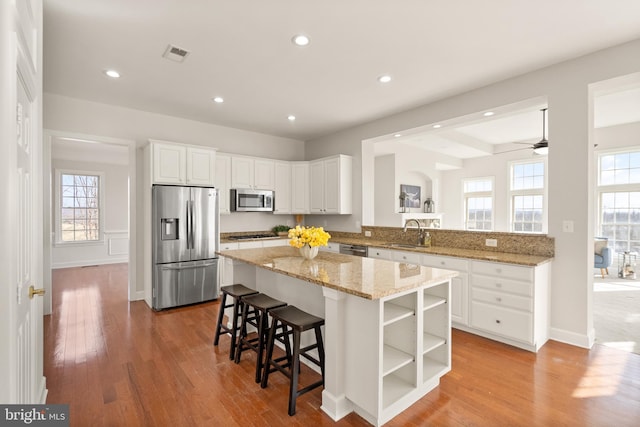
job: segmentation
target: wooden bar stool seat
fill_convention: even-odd
[[[256,290],[247,287],[241,284],[234,284],[221,287],[222,298],[220,303],[215,336],[213,344],[214,346],[218,345],[221,333],[226,333],[231,336],[230,353],[229,358],[233,360],[235,355],[238,327],[238,320],[242,306],[242,298],[251,295],[259,294]],[[229,327],[223,323],[224,310],[233,306],[233,312],[231,322],[231,326]],[[227,296],[231,297],[233,301],[226,305]]]
[[[250,295],[242,298],[243,305],[241,321],[240,325],[238,343],[236,348],[235,363],[239,363],[243,351],[250,349],[256,352],[257,357],[256,366],[255,383],[261,382],[265,344],[269,327],[268,313],[275,308],[285,307],[287,303],[273,298],[265,294],[261,293],[254,295]],[[247,325],[253,325],[257,330],[257,335],[250,338],[247,332]]]
[[[324,351],[321,328],[324,323],[324,319],[305,312],[294,306],[290,305],[285,307],[273,309],[268,313],[272,318],[272,323],[267,341],[266,359],[262,377],[261,388],[267,387],[269,374],[277,370],[283,373],[290,381],[288,414],[291,416],[295,414],[297,397],[324,384]],[[303,357],[320,367],[322,378],[318,381],[298,390],[298,384],[300,368],[300,357]],[[278,328],[282,328],[285,341],[289,341],[288,335],[293,334],[292,357],[290,362],[282,363],[277,359],[273,360],[273,348]],[[301,332],[314,329],[316,342],[311,345],[301,348]],[[318,352],[318,359],[308,353],[316,348]]]

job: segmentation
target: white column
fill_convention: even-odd
[[[321,409],[336,421],[353,411],[353,405],[345,396],[345,337],[345,300],[346,294],[329,288],[323,287],[323,293],[325,300],[325,370],[324,389],[322,395],[322,404]]]

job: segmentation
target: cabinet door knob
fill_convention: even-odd
[[[499,297],[496,297],[496,301],[500,302],[503,300]]]
[[[499,324],[502,322],[498,319],[496,319],[496,323]]]
[[[441,261],[441,265],[444,265],[442,266],[446,265],[445,261]]]

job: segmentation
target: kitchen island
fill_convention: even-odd
[[[450,280],[459,273],[453,271],[398,262],[322,252],[313,260],[306,260],[299,255],[297,249],[289,247],[266,248],[220,251],[219,255],[234,260],[234,281],[256,289],[325,319],[324,339],[325,343],[325,383],[322,395],[322,408],[332,419],[337,420],[354,411],[374,425],[382,425],[411,405],[438,385],[441,376],[450,371],[451,365]]]

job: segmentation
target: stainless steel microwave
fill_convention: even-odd
[[[274,192],[270,190],[238,189],[231,189],[231,201],[231,211],[238,212],[257,212],[274,211]]]

